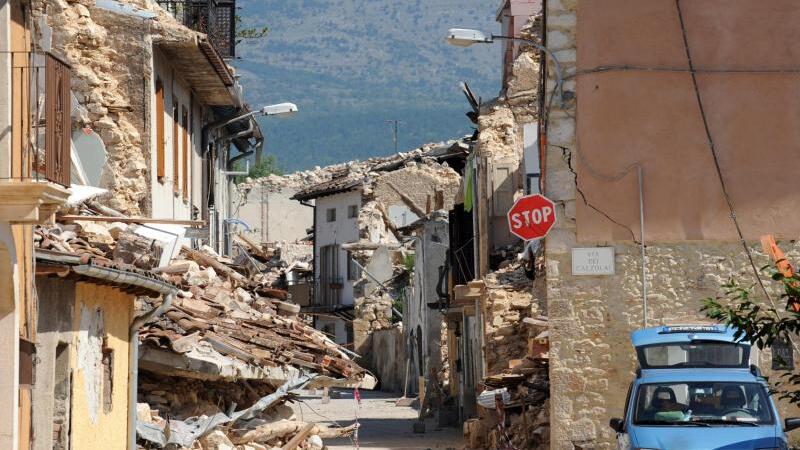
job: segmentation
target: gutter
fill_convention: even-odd
[[[71,267],[71,270],[80,275],[120,284],[139,287],[165,295],[173,295],[177,293],[178,289],[167,282],[135,273],[107,267],[103,267],[89,264],[82,265]]]

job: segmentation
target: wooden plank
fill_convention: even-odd
[[[196,227],[201,227],[207,223],[202,220],[184,220],[164,218],[123,217],[105,216],[94,216],[72,215],[60,215],[59,219],[66,222],[80,221],[99,222],[141,223],[171,224],[176,225],[182,225]]]
[[[308,436],[315,427],[315,423],[308,423],[291,439],[282,447],[282,450],[292,450],[296,449],[301,442]]]
[[[202,252],[193,250],[185,246],[184,245],[183,250],[189,258],[205,266],[209,266],[219,273],[227,274],[231,278],[243,284],[246,284],[247,280],[245,276],[235,271],[229,267],[221,263],[212,257]]]

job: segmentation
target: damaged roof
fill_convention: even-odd
[[[353,190],[362,186],[366,177],[360,176],[355,178],[347,176],[336,178],[304,189],[296,193],[292,198],[299,201],[303,201]]]
[[[352,361],[345,350],[328,338],[325,334],[302,322],[286,299],[286,291],[263,286],[252,286],[222,272],[218,275],[210,261],[217,261],[210,253],[197,257],[200,252],[184,249],[184,256],[198,262],[197,267],[180,262],[172,264],[187,269],[184,273],[174,270],[168,277],[183,289],[163,318],[140,329],[142,348],[140,367],[162,374],[212,379],[256,379],[280,382],[290,379],[303,371],[351,381],[355,383],[372,378],[365,370]]]
[[[291,199],[303,201],[349,191],[355,189],[363,185],[368,179],[371,173],[394,171],[413,161],[421,161],[425,158],[432,158],[439,162],[445,161],[452,158],[465,157],[469,153],[471,146],[467,138],[435,144],[428,144],[409,152],[402,152],[384,157],[371,158],[363,162],[353,161],[344,166],[338,165],[324,169],[331,173],[332,179],[312,185],[298,191]]]
[[[103,251],[94,247],[86,240],[77,236],[71,239],[63,238],[52,229],[37,227],[34,234],[34,238],[37,275],[71,276],[77,279],[115,287],[130,294],[157,297],[168,294],[176,294],[178,290],[177,286],[148,270],[139,269],[132,265],[114,261],[106,257]]]

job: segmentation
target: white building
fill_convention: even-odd
[[[314,263],[315,285],[313,306],[306,309],[310,312],[318,314],[315,321],[316,327],[334,336],[337,343],[352,342],[352,327],[348,327],[346,320],[352,317],[352,310],[355,302],[354,282],[360,279],[361,273],[346,250],[342,248],[342,244],[351,244],[359,241],[358,215],[362,204],[362,180],[344,177],[331,180],[300,192],[294,198],[302,202],[314,201]]]

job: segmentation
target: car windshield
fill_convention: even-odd
[[[641,349],[641,358],[642,366],[646,368],[707,367],[747,367],[749,353],[744,345],[714,342],[697,343],[668,344],[647,346]]]
[[[755,383],[720,382],[690,382],[684,383],[643,384],[638,388],[635,409],[634,423],[640,425],[691,426],[733,425],[742,426],[753,426],[772,423],[773,418],[768,405],[767,392],[761,384]]]

